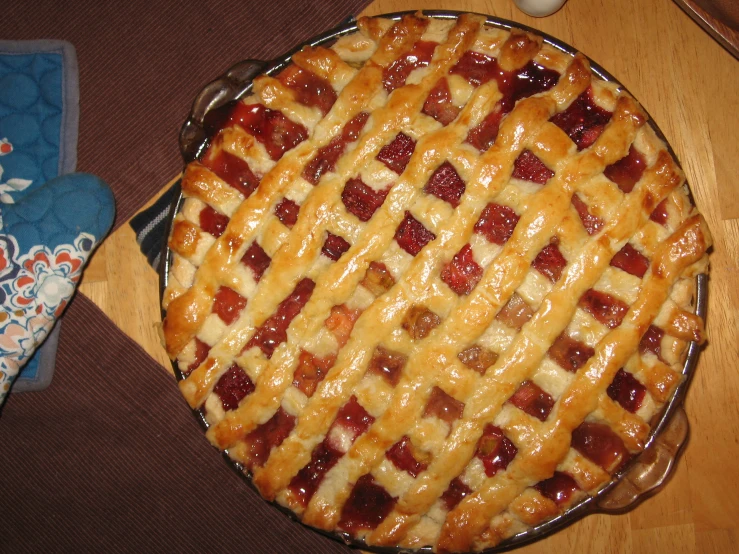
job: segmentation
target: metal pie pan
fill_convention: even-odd
[[[483,550],[484,554],[503,552],[540,539],[588,515],[598,513],[615,514],[627,512],[660,490],[669,478],[688,439],[689,427],[683,403],[697,364],[700,348],[696,342],[690,342],[682,371],[683,378],[661,411],[652,420],[651,431],[644,450],[613,476],[610,482],[594,495],[586,497],[558,516],[507,539],[495,547]],[[353,17],[335,28],[301,43],[286,53],[270,61],[247,59],[236,64],[221,76],[204,87],[195,99],[190,114],[180,130],[179,145],[184,164],[201,157],[218,127],[215,123],[232,104],[250,93],[253,79],[260,74],[274,76],[290,63],[292,55],[306,46],[328,46],[340,37],[359,30]],[[501,18],[480,14],[487,18],[487,25],[507,30],[517,28],[542,37],[545,43],[569,55],[579,52],[564,42],[533,28]],[[413,550],[397,547],[380,547],[369,545],[344,533],[326,531],[308,526],[312,530],[356,548],[384,554],[399,554],[405,552],[432,552],[430,547]],[[695,313],[706,320],[708,275],[701,274],[696,279]],[[161,300],[165,291],[173,254],[165,241],[159,271]],[[627,91],[620,82],[598,64],[588,58],[593,73],[602,80],[614,83],[622,90]],[[180,209],[183,198],[179,185],[170,209],[165,237],[169,236],[173,220]],[[423,10],[424,16],[442,19],[455,19],[464,12],[440,10]],[[256,490],[246,469],[223,453],[224,460]],[[648,122],[676,161],[676,156],[659,128],[650,117]],[[294,520],[304,525],[292,511],[274,502],[269,503]],[[384,18],[399,20],[405,15],[418,12],[407,11],[378,15]],[[204,416],[197,408],[192,412],[204,429],[209,428]],[[174,361],[173,371],[178,381],[185,378]],[[162,309],[162,320],[167,313]]]

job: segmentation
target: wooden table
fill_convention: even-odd
[[[453,9],[485,13],[526,24],[565,41],[599,63],[623,83],[655,119],[674,148],[686,172],[698,206],[709,223],[714,239],[709,290],[708,327],[709,341],[701,357],[687,401],[687,411],[693,432],[684,455],[666,489],[623,516],[591,516],[544,540],[524,548],[519,552],[606,552],[683,553],[736,552],[739,548],[739,373],[736,369],[739,352],[739,149],[739,64],[670,0],[570,0],[557,14],[537,20],[520,12],[510,0],[425,1],[407,0],[377,0],[366,9],[367,15],[413,9]],[[139,252],[132,230],[125,224],[109,237],[94,256],[80,287],[117,325],[169,371],[168,359],[160,343],[156,327],[160,321],[157,276]],[[182,106],[183,119],[189,106]]]

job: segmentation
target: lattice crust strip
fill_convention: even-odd
[[[185,376],[179,385],[188,403],[206,414],[209,441],[246,467],[263,496],[291,508],[309,525],[348,534],[369,544],[452,551],[480,550],[550,519],[607,484],[614,473],[644,448],[652,422],[680,381],[688,341],[704,341],[703,321],[694,315],[695,275],[707,272],[708,229],[690,200],[683,175],[634,99],[611,84],[593,78],[586,58],[564,54],[531,34],[488,27],[480,16],[466,15],[453,22],[414,15],[399,20],[361,19],[358,32],[340,39],[330,48],[304,48],[279,75],[257,77],[251,95],[237,104],[201,159],[188,165],[183,178],[184,202],[169,239],[173,260],[163,301],[167,313],[163,328],[166,348]]]

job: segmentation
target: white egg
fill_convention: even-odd
[[[521,11],[531,16],[538,17],[544,17],[552,14],[559,10],[566,0],[514,0],[514,2]]]

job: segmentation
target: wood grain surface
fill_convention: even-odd
[[[739,3],[734,0],[673,0],[683,8],[690,17],[700,25],[738,59],[739,57]]]
[[[547,538],[517,551],[529,553],[571,552],[702,553],[738,551],[739,491],[739,333],[739,99],[739,63],[670,0],[569,0],[560,11],[541,20],[524,15],[510,0],[446,1],[378,0],[367,8],[366,15],[413,9],[453,9],[485,13],[523,23],[561,39],[591,57],[621,81],[652,115],[673,147],[686,172],[698,207],[707,219],[714,238],[709,287],[708,328],[709,341],[702,354],[686,405],[691,431],[689,443],[671,481],[661,492],[622,516],[594,515]],[[133,231],[125,224],[109,237],[95,255],[84,276],[80,291],[92,299],[120,328],[142,346],[169,371],[168,359],[160,343],[157,329],[160,319],[157,276],[138,249]],[[183,120],[190,106],[182,106]],[[237,60],[222,60],[221,67]]]

